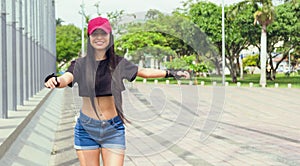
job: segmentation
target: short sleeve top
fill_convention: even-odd
[[[112,73],[109,69],[109,59],[102,60],[97,62],[97,68],[95,82],[95,91],[96,97],[103,96],[109,96],[114,95],[114,91],[123,91],[125,88],[123,84],[123,78],[129,81],[133,81],[136,78],[138,69],[136,65],[122,57],[116,56],[117,65],[114,71]],[[85,58],[79,58],[73,61],[69,67],[66,72],[69,72],[73,74],[74,78],[73,82],[68,86],[72,87],[77,81],[79,88],[79,96],[86,97],[90,96],[88,95],[86,80],[82,76],[86,73],[84,72],[85,64]]]

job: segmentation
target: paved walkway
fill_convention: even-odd
[[[151,165],[155,166],[222,165],[300,165],[300,107],[299,103],[300,89],[255,88],[202,86],[149,84],[127,84],[127,90],[123,94],[125,113],[132,123],[126,125],[127,139],[127,147],[125,161],[125,166],[144,166]],[[37,112],[30,122],[17,139],[22,138],[21,144],[13,143],[10,148],[1,159],[0,163],[6,165],[51,165],[60,166],[79,165],[73,146],[73,127],[75,123],[75,116],[81,105],[76,89],[67,88],[54,90],[45,103],[45,108]],[[30,124],[35,121],[35,125]]]

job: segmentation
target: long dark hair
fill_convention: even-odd
[[[91,101],[92,106],[96,115],[97,115],[98,119],[100,119],[100,118],[97,111],[94,99],[95,99],[96,95],[95,88],[95,83],[97,68],[98,66],[95,57],[95,50],[92,46],[90,42],[90,38],[88,35],[87,48],[87,54],[85,58],[85,75],[84,75],[87,85],[89,97]],[[118,62],[115,54],[114,45],[114,38],[112,33],[110,33],[110,37],[109,44],[106,50],[106,57],[109,61],[108,66],[112,76],[114,74],[112,74],[116,68]],[[121,118],[123,122],[125,121],[129,123],[131,123],[125,117],[122,110],[119,110],[117,107],[117,112],[118,114]]]

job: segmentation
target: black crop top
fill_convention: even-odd
[[[132,63],[122,57],[116,56],[117,64],[117,65],[113,73],[109,70],[109,60],[107,59],[99,61],[97,61],[97,65],[98,65],[96,73],[95,84],[95,93],[96,97],[103,96],[110,96],[114,94],[112,91],[116,90],[119,91],[123,91],[125,88],[123,84],[123,79],[126,79],[130,81],[133,81],[137,75],[138,67]],[[85,73],[84,71],[85,67],[85,58],[79,58],[73,61],[72,61],[70,66],[69,67],[66,72],[68,72],[72,73],[74,78],[73,82],[68,86],[72,87],[73,86],[75,82],[77,82],[79,87],[79,96],[85,97],[89,97],[88,90],[86,80],[83,79],[82,75],[86,74]]]

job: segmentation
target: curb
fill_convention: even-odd
[[[40,108],[45,102],[53,91],[54,90],[52,90],[48,92],[36,106],[24,119],[14,130],[3,142],[0,146],[0,159],[2,159],[2,158],[14,142],[15,140],[27,125],[30,121],[32,118]]]

